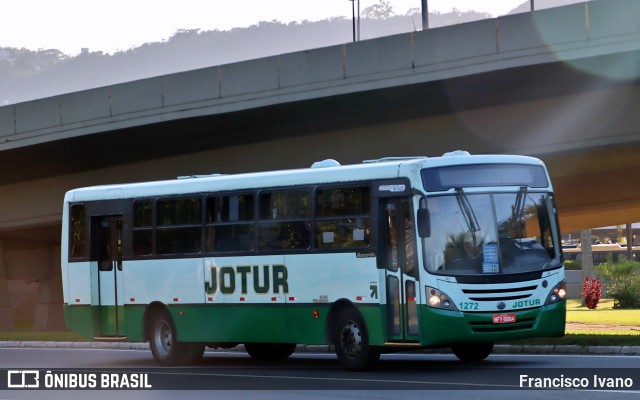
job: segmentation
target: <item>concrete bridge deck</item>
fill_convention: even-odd
[[[640,185],[634,184],[640,164],[640,2],[633,0],[589,1],[586,3],[277,56],[146,79],[0,107],[0,315],[9,307],[7,281],[34,279],[40,287],[36,313],[45,327],[51,324],[46,318],[59,310],[59,234],[63,193],[71,188],[105,183],[172,178],[181,175],[217,172],[227,173],[307,166],[318,159],[335,158],[346,164],[389,155],[439,155],[452,149],[465,149],[475,153],[514,153],[538,156],[548,164],[554,182],[563,230],[570,230],[640,221]]]

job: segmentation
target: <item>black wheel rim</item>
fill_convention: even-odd
[[[351,359],[355,359],[361,354],[362,350],[362,338],[360,330],[357,324],[353,321],[349,320],[344,325],[341,331],[340,336],[340,345],[344,352],[345,356]]]

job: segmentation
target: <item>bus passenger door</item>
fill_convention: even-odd
[[[387,314],[387,334],[388,340],[396,342],[419,342],[419,330],[417,306],[419,293],[417,289],[418,265],[416,255],[416,245],[414,221],[411,203],[411,198],[389,198],[381,199],[383,217],[381,221],[381,231],[384,237],[384,241],[381,255],[384,259]]]
[[[96,256],[91,258],[97,262],[98,276],[98,289],[99,309],[97,319],[99,325],[96,330],[103,337],[124,337],[124,331],[123,286],[122,255],[122,215],[93,217],[92,222],[92,250]]]

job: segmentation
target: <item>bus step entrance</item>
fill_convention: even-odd
[[[94,337],[94,340],[99,341],[123,341],[127,340],[127,337],[125,336],[98,336]]]
[[[422,347],[422,345],[418,342],[385,342],[384,344],[385,346],[402,347]]]

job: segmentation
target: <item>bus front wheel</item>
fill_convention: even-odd
[[[337,357],[341,363],[346,369],[356,371],[364,370],[372,368],[378,360],[380,356],[380,351],[369,344],[368,334],[365,323],[362,317],[355,309],[349,308],[345,308],[339,312],[336,320],[334,336],[334,343]]]
[[[494,343],[488,343],[473,343],[461,344],[453,345],[451,348],[453,352],[459,360],[466,362],[478,362],[484,360],[492,353]]]
[[[155,312],[152,318],[150,335],[149,340],[152,353],[154,359],[158,364],[166,366],[186,365],[195,362],[202,357],[204,350],[204,345],[199,343],[190,343],[178,342],[176,339],[176,331],[173,322],[169,313],[165,311]]]

